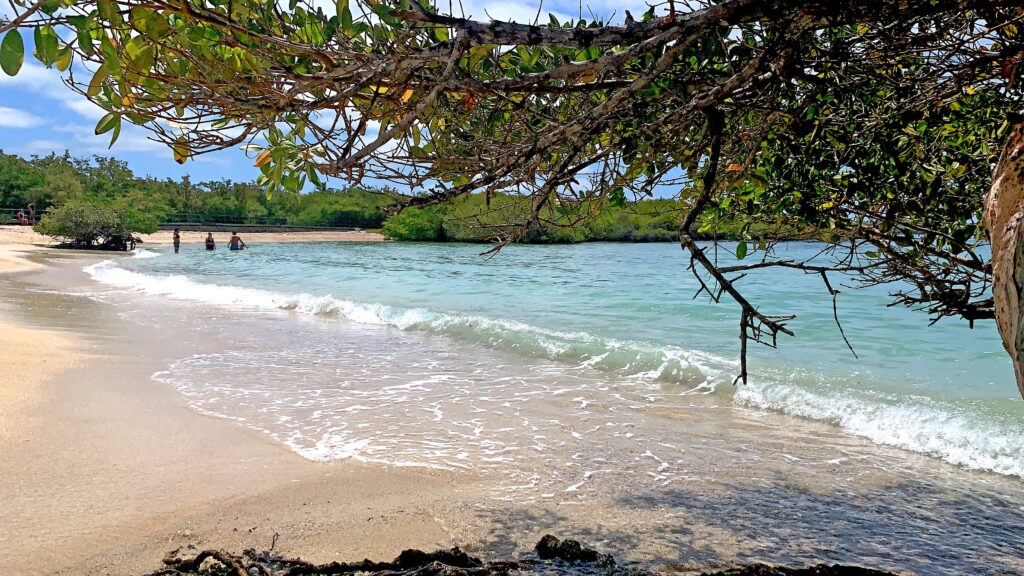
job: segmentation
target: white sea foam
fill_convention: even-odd
[[[567,361],[580,366],[619,373],[635,380],[669,382],[686,386],[685,392],[712,393],[717,383],[726,379],[734,362],[703,352],[673,347],[655,346],[600,337],[584,332],[558,331],[513,320],[489,318],[484,316],[434,311],[421,308],[399,308],[376,303],[367,304],[339,298],[301,293],[290,294],[259,289],[198,282],[184,275],[158,276],[144,274],[122,268],[113,261],[108,260],[83,268],[92,278],[106,284],[133,291],[220,306],[253,308],[263,310],[286,310],[315,315],[338,315],[358,323],[390,326],[403,330],[426,330],[497,348],[514,350],[527,355]]]
[[[814,391],[794,384],[753,382],[737,389],[734,400],[741,405],[780,411],[797,416],[834,423],[848,433],[868,438],[873,442],[938,457],[948,462],[972,469],[984,470],[1024,478],[1024,429],[1018,424],[1003,422],[997,423],[949,404],[918,396],[892,396],[843,390]]]
[[[130,257],[141,259],[158,257],[161,255],[157,252],[151,251],[144,248],[137,248],[131,252],[132,256]]]
[[[106,261],[84,268],[97,281],[128,290],[220,306],[292,311],[316,315],[337,315],[358,323],[390,326],[404,330],[426,330],[484,345],[565,362],[579,370],[596,370],[615,373],[634,382],[666,382],[682,385],[675,393],[710,393],[733,388],[723,385],[735,370],[735,362],[704,352],[603,338],[584,332],[559,331],[510,320],[413,308],[407,309],[303,293],[291,294],[251,288],[198,282],[183,275],[153,276],[119,268],[114,261]],[[885,397],[851,389],[818,390],[787,381],[759,382],[755,379],[735,391],[735,403],[833,423],[848,433],[865,437],[876,443],[931,455],[961,466],[1024,478],[1024,430],[1019,425],[993,420],[954,406],[919,397]],[[343,436],[327,436],[311,447],[286,437],[281,440],[309,459],[326,459],[342,457],[375,458],[371,444]],[[448,454],[443,467],[456,466]]]

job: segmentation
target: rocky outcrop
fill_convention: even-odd
[[[572,563],[590,563],[602,567],[612,567],[617,564],[611,555],[601,554],[594,550],[583,546],[576,540],[561,540],[550,534],[544,536],[535,547],[536,554],[542,560],[559,560]]]
[[[610,556],[586,547],[574,540],[562,540],[547,534],[535,547],[535,554],[519,560],[487,562],[469,555],[457,548],[429,553],[417,550],[407,550],[390,562],[375,562],[368,560],[351,563],[333,563],[317,565],[298,559],[288,559],[272,552],[258,552],[247,549],[241,556],[215,550],[202,551],[192,557],[181,557],[177,550],[164,560],[165,567],[148,576],[176,576],[191,575],[214,576],[324,576],[328,575],[405,576],[507,576],[513,574],[535,573],[549,576],[652,576],[656,573],[634,564],[620,565]],[[836,565],[820,565],[798,568],[791,568],[761,564],[754,564],[705,572],[700,576],[895,576],[890,573],[856,567]],[[697,571],[687,570],[691,575]]]

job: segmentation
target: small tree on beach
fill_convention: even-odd
[[[134,225],[124,211],[119,211],[112,208],[95,206],[82,201],[72,201],[48,212],[34,229],[40,233],[54,237],[70,248],[85,249],[118,250],[123,251],[132,250],[139,240],[135,232],[154,232],[156,227]]]
[[[284,3],[249,0],[38,0],[16,0],[17,16],[1,25],[0,64],[7,74],[18,74],[26,51],[21,29],[32,30],[36,57],[48,66],[70,71],[68,85],[108,111],[95,130],[116,140],[124,122],[144,125],[182,162],[210,151],[246,145],[265,185],[296,190],[334,176],[356,184],[367,178],[394,182],[408,191],[403,205],[421,208],[470,194],[513,193],[525,207],[519,219],[489,230],[501,246],[527,235],[542,222],[562,226],[582,224],[600,206],[671,191],[685,202],[677,217],[679,238],[702,292],[716,301],[726,296],[740,306],[741,379],[747,379],[746,352],[750,340],[774,346],[792,316],[767,314],[741,292],[738,281],[750,270],[778,266],[818,275],[833,298],[838,293],[829,274],[855,274],[865,283],[893,283],[894,302],[926,310],[935,318],[958,317],[970,321],[995,318],[1024,394],[1024,323],[1020,322],[1024,292],[1021,107],[1022,7],[1011,0],[668,0],[615,26],[588,16],[530,24],[477,20],[413,0],[339,0],[334,6],[303,0]],[[744,229],[736,254],[745,264],[724,267],[694,239],[701,228],[734,219],[825,230],[830,245],[821,259],[794,261],[773,257],[771,240]]]

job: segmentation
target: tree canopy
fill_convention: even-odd
[[[951,316],[972,321],[994,317],[992,257],[987,255],[982,211],[997,159],[1021,109],[1022,7],[1009,0],[668,0],[616,26],[582,14],[568,22],[518,23],[474,20],[416,0],[340,0],[332,7],[314,1],[200,0],[13,1],[20,7],[0,45],[0,63],[7,74],[17,74],[25,51],[21,29],[32,30],[36,59],[71,73],[69,85],[108,111],[95,130],[116,139],[124,121],[146,126],[180,162],[214,150],[246,145],[265,185],[297,190],[335,176],[355,185],[368,178],[395,183],[409,207],[429,206],[471,194],[511,194],[525,207],[521,220],[498,233],[500,244],[523,238],[539,222],[584,221],[596,206],[664,193],[679,197],[678,235],[703,292],[715,300],[725,296],[740,304],[742,358],[749,339],[773,345],[790,317],[765,313],[737,289],[743,273],[762,266],[785,266],[822,276],[824,288],[837,295],[828,274],[842,270],[870,283],[897,282],[893,301],[927,310],[935,319]],[[736,256],[760,260],[724,269],[694,240],[701,227],[741,216],[751,223],[772,222],[836,230],[829,253],[809,263],[773,258],[770,241],[749,228]],[[1018,345],[1003,331],[1008,350]]]

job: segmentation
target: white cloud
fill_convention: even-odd
[[[67,143],[54,140],[41,139],[30,141],[18,147],[18,151],[29,154],[47,154],[51,152],[62,152],[68,148]]]
[[[555,9],[550,5],[541,6],[539,2],[533,1],[489,1],[469,0],[461,2],[462,10],[466,17],[479,21],[492,19],[500,21],[511,21],[521,23],[533,23],[538,15],[538,8],[540,7],[539,23],[548,23],[548,14],[553,12],[560,21],[568,20],[570,16]],[[458,5],[454,5],[455,16],[461,16]],[[442,12],[447,12],[446,8],[442,8]]]
[[[68,90],[63,83],[61,73],[55,69],[48,69],[36,64],[27,62],[23,66],[17,76],[12,77],[0,73],[0,88],[12,88],[17,89],[21,88],[39,92],[61,89]]]
[[[40,65],[27,62],[16,77],[10,77],[0,73],[0,88],[28,91],[56,101],[65,108],[87,119],[98,121],[106,112],[91,102],[85,97],[73,91],[65,83],[66,73],[62,74],[57,69],[48,69]],[[80,68],[75,72],[79,75],[91,76],[91,72]]]
[[[170,159],[171,153],[165,145],[148,138],[148,133],[142,128],[125,123],[117,141],[112,148],[108,148],[110,133],[96,136],[93,125],[70,124],[53,126],[48,130],[49,134],[57,138],[43,138],[29,141],[12,149],[20,153],[45,155],[51,152],[62,153],[66,150],[75,155],[85,156],[94,154],[105,155],[124,153],[145,153],[151,155],[165,155]]]
[[[192,161],[200,163],[211,164],[219,166],[228,167],[232,167],[232,162],[223,156],[204,155],[192,157]]]
[[[86,118],[97,121],[104,116],[107,112],[87,99],[76,94],[72,93],[73,98],[61,98],[64,107]]]
[[[42,124],[42,119],[28,112],[14,108],[0,106],[0,127],[7,128],[29,128]]]
[[[122,131],[117,141],[112,148],[108,149],[110,134],[96,136],[94,126],[71,124],[53,127],[53,131],[67,134],[70,138],[63,143],[63,147],[69,148],[74,153],[107,154],[112,152],[129,153],[154,152],[165,152],[170,158],[170,152],[167,146],[148,137],[149,133],[144,129],[125,122],[122,127]]]

